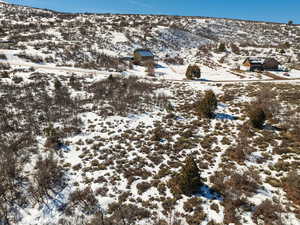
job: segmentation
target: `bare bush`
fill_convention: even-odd
[[[300,197],[299,199],[300,193],[300,180],[299,173],[291,171],[287,174],[286,178],[283,179],[284,187],[285,190],[289,199],[293,201],[295,204],[300,205]]]
[[[69,199],[69,204],[67,212],[68,211],[72,211],[73,212],[76,208],[80,209],[81,212],[88,215],[95,214],[101,210],[98,204],[98,200],[97,200],[93,191],[90,187],[88,187],[83,190],[77,190],[71,193]]]
[[[113,203],[109,205],[109,209],[108,213],[112,214],[111,215],[109,220],[113,222],[113,224],[128,225],[132,224],[136,224],[136,222],[141,220],[150,218],[150,213],[148,210],[144,209],[132,204],[127,204]]]
[[[24,192],[23,187],[25,183],[25,178],[22,174],[22,165],[20,162],[21,156],[19,159],[18,155],[21,150],[20,143],[22,146],[22,142],[18,142],[21,140],[13,140],[5,142],[0,138],[0,223],[7,224],[12,224],[16,223],[18,218],[19,212],[18,208],[24,206],[28,204],[27,196]]]
[[[62,190],[65,186],[66,185],[64,176],[64,172],[62,167],[58,165],[58,162],[54,159],[53,154],[51,154],[44,159],[40,157],[38,161],[36,163],[35,168],[36,170],[33,176],[35,181],[35,185],[31,186],[30,190],[35,200],[40,203],[44,203],[47,198],[51,197],[51,194],[56,193]]]
[[[9,70],[11,68],[9,63],[4,63],[0,62],[0,70]]]
[[[280,212],[281,214],[282,210],[280,206],[273,203],[269,200],[264,200],[260,205],[256,206],[256,207],[252,215],[252,218],[256,224],[259,224],[259,220],[263,220],[265,224],[272,224],[279,225],[283,225],[283,223],[280,217]]]

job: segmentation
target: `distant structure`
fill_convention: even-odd
[[[273,58],[255,57],[247,57],[243,63],[243,66],[247,67],[250,71],[260,71],[269,70],[274,71],[279,69],[280,64],[277,60]]]
[[[141,65],[154,64],[154,56],[152,52],[148,49],[136,49],[134,52],[133,60],[135,64]]]

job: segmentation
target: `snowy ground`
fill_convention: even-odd
[[[224,19],[134,15],[70,15],[23,7],[0,4],[0,21],[5,31],[3,38],[7,39],[11,33],[21,40],[12,50],[0,50],[0,54],[6,56],[8,60],[0,60],[1,63],[9,63],[12,68],[0,72],[0,93],[1,113],[7,112],[0,120],[10,118],[4,125],[17,131],[30,113],[37,113],[38,128],[36,152],[31,153],[20,165],[28,183],[32,182],[36,169],[35,164],[39,156],[45,157],[52,152],[64,170],[68,183],[62,190],[45,197],[45,202],[36,202],[29,194],[25,183],[22,192],[30,196],[27,201],[10,209],[10,213],[17,212],[12,224],[21,225],[79,225],[86,224],[93,215],[77,208],[72,216],[63,210],[70,205],[68,196],[76,190],[91,187],[97,200],[97,210],[101,209],[105,217],[119,219],[115,224],[125,223],[119,217],[125,215],[127,219],[139,211],[136,221],[126,223],[130,225],[154,225],[237,224],[253,225],[260,224],[281,224],[292,225],[299,224],[299,206],[295,200],[297,190],[289,190],[287,179],[291,172],[299,173],[299,142],[292,130],[299,120],[299,87],[300,71],[292,70],[287,74],[272,71],[275,75],[292,80],[273,80],[262,74],[233,69],[242,64],[242,60],[249,55],[275,57],[284,64],[291,65],[299,61],[296,46],[300,27],[280,24],[228,20]],[[105,100],[114,95],[120,97],[131,91],[117,93],[124,85],[100,93],[108,95],[101,103],[94,101],[93,85],[110,75],[125,78],[136,76],[147,82],[145,89],[152,84],[158,85],[148,101],[153,103],[150,108],[124,115],[116,114],[118,105],[110,104]],[[75,103],[80,109],[69,116],[81,118],[80,132],[63,138],[63,146],[59,149],[45,145],[47,137],[45,130],[52,121],[45,122],[48,107],[53,107],[46,97],[55,96],[54,90],[58,79],[72,99],[86,100]],[[142,46],[150,48],[158,59],[154,77],[148,77],[145,67],[134,65],[132,69],[111,65],[106,69],[93,70],[67,66],[82,62],[89,64],[97,61],[100,53],[115,57],[131,57],[133,50]],[[185,159],[190,155],[194,157],[204,183],[195,195],[179,197],[171,192],[170,181],[180,170]],[[268,101],[259,104],[270,107],[277,113],[261,131],[249,127],[246,106],[257,97],[262,89]],[[195,106],[206,90],[212,90],[217,95],[218,103],[214,119],[204,119],[195,112]],[[201,69],[201,79],[186,82],[185,74],[188,64],[197,63]],[[15,55],[23,52],[30,56],[53,57],[54,63],[36,64]],[[165,56],[182,58],[184,65],[171,65],[164,63]],[[31,99],[43,92],[43,104],[31,108]],[[283,42],[289,42],[291,46],[284,55],[278,51]],[[68,119],[53,124],[58,131],[69,123]],[[220,42],[226,42],[226,51],[221,53],[216,51]],[[237,55],[228,40],[234,40],[241,51]],[[13,118],[17,110],[11,107],[17,101],[15,108],[24,106],[25,110]],[[121,211],[128,203],[137,206],[133,211]],[[254,42],[244,46],[245,35]],[[167,101],[167,105],[159,104],[158,96]],[[265,200],[271,200],[271,205],[264,207]],[[6,202],[0,192],[0,203]],[[283,124],[284,130],[274,129]],[[65,218],[69,223],[57,222]],[[42,90],[35,84],[44,85]],[[41,34],[41,26],[46,28]],[[111,207],[115,202],[119,207]],[[2,213],[0,206],[0,225]],[[140,212],[145,209],[149,214]],[[24,26],[24,32],[18,30]],[[287,29],[291,35],[286,35]],[[258,218],[255,222],[255,212]]]
[[[271,78],[260,73],[250,72],[236,72],[229,69],[225,67],[221,67],[214,69],[208,67],[203,65],[199,65],[201,69],[201,76],[200,81],[223,81],[256,80],[254,81],[263,80],[268,80]],[[51,70],[56,71],[77,72],[92,73],[100,75],[108,75],[112,73],[102,70],[104,71],[67,67],[58,67],[54,64],[37,64],[25,61],[22,59],[18,58],[15,54],[20,52],[13,50],[0,50],[0,54],[5,54],[8,60],[0,60],[0,62],[7,63],[18,66],[21,68],[25,66],[43,70],[44,71]],[[169,80],[186,80],[185,73],[188,65],[169,65],[163,62],[159,61],[155,69],[155,77],[160,79]],[[122,75],[147,76],[146,68],[141,66],[134,66],[134,69],[125,71]],[[292,70],[289,72],[271,72],[274,74],[284,78],[291,79],[300,79],[300,71],[296,70]]]
[[[277,173],[272,170],[272,165],[276,165],[281,156],[272,153],[273,146],[267,141],[263,142],[266,147],[260,148],[256,146],[254,151],[241,165],[227,158],[228,149],[237,142],[240,128],[245,122],[240,105],[254,98],[248,95],[260,85],[225,85],[209,83],[200,85],[196,82],[186,83],[167,81],[168,80],[184,80],[185,66],[177,66],[172,69],[163,63],[161,68],[157,69],[157,73],[166,73],[160,77],[165,80],[157,81],[164,86],[159,92],[166,93],[174,109],[175,119],[166,119],[170,113],[165,108],[157,107],[152,110],[139,114],[132,114],[125,116],[112,116],[104,117],[100,114],[92,111],[79,114],[83,124],[81,134],[69,137],[64,139],[65,148],[59,150],[57,157],[67,170],[68,184],[63,191],[49,199],[47,205],[36,205],[21,211],[22,220],[20,224],[24,225],[55,223],[64,216],[60,213],[61,207],[68,202],[69,194],[78,188],[82,189],[88,186],[95,190],[107,190],[97,194],[98,203],[105,212],[109,209],[110,204],[117,201],[121,194],[129,192],[131,197],[126,198],[125,203],[133,203],[141,207],[148,203],[148,208],[151,213],[157,213],[155,218],[168,219],[170,211],[166,207],[167,198],[175,199],[168,186],[165,192],[161,192],[155,182],[165,186],[173,173],[179,171],[181,167],[176,164],[182,162],[186,155],[194,155],[201,169],[201,175],[206,181],[195,197],[198,201],[204,213],[201,224],[207,224],[212,221],[222,223],[225,217],[225,207],[222,195],[214,192],[212,188],[214,183],[209,179],[221,171],[228,171],[226,162],[231,162],[227,165],[234,168],[231,172],[243,173],[252,169],[266,171],[259,173],[261,181],[258,190],[247,197],[249,203],[257,206],[265,200],[280,197],[283,205],[291,204],[282,188],[272,186],[265,181],[269,176]],[[185,105],[196,101],[199,94],[211,89],[220,99],[228,90],[234,93],[234,100],[227,102],[219,102],[215,119],[208,121],[204,120],[180,108]],[[34,72],[40,72],[50,77],[66,81],[72,75],[84,80],[80,81],[89,85],[107,77],[108,73],[100,75],[95,73],[75,71],[55,71],[48,68],[40,68]],[[238,78],[225,71],[214,71],[207,68],[202,70],[203,79],[212,80],[238,80]],[[185,218],[195,215],[196,211],[188,211],[184,206],[192,199],[184,195],[181,199],[177,199],[172,213],[181,213],[178,219]],[[169,135],[164,137],[158,142],[151,140],[152,133],[158,122]],[[283,224],[292,225],[299,223],[292,211],[284,212]],[[252,136],[253,140],[271,135],[278,139],[282,138],[280,132],[266,133],[271,131],[264,131]],[[146,77],[144,68],[135,66],[134,70],[128,71],[125,77],[131,74]],[[31,82],[31,72],[17,72],[15,76],[23,78],[23,83]],[[242,216],[244,220],[243,224],[256,224],[251,219],[252,212],[243,211]],[[145,191],[140,192],[138,185],[144,181],[152,185]],[[125,174],[128,169],[135,171],[136,175],[131,176],[135,178],[131,183]],[[30,174],[33,169],[35,160],[26,166],[26,173]],[[39,148],[44,150],[45,137],[39,137]],[[140,220],[137,224],[141,225],[152,224],[147,218]],[[81,91],[75,91],[69,87],[73,97],[85,93]],[[145,177],[141,176],[137,171],[142,169],[149,174]],[[296,155],[290,154],[290,162],[295,163]],[[184,137],[184,131],[192,131],[192,136]],[[163,168],[169,168],[167,174],[163,174]],[[181,224],[191,224],[182,219]],[[282,80],[278,87],[286,85]],[[8,82],[12,82],[11,78],[4,78]],[[99,167],[92,164],[95,159]],[[258,161],[266,156],[265,162]],[[206,140],[211,142],[208,148]],[[213,209],[216,204],[219,210]],[[81,169],[75,169],[79,164]],[[224,141],[228,137],[229,143]]]

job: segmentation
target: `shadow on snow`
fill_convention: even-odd
[[[264,125],[263,128],[264,130],[273,131],[282,131],[285,129],[279,128],[279,127],[268,124]]]
[[[195,81],[204,82],[202,81],[207,82],[212,82],[212,80],[210,80],[203,78],[199,78],[201,79],[194,79],[191,81]]]
[[[216,113],[215,115],[215,119],[228,120],[237,120],[238,118],[238,117],[223,113]]]
[[[156,63],[155,68],[166,68],[166,67],[159,64],[157,64]]]
[[[211,188],[207,185],[203,184],[194,195],[198,197],[203,197],[210,200],[216,200],[223,201],[223,197],[222,197],[221,193],[218,192]]]

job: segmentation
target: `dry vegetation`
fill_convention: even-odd
[[[216,64],[209,59],[212,51],[218,51],[221,42],[225,49],[230,50],[235,54],[241,56],[252,56],[258,54],[260,49],[270,48],[269,56],[281,55],[282,61],[289,63],[289,66],[296,68],[298,64],[298,58],[300,34],[299,26],[290,26],[286,24],[282,24],[235,20],[198,17],[137,15],[85,14],[70,14],[10,5],[2,5],[0,18],[1,26],[0,38],[6,38],[14,42],[8,48],[20,51],[15,54],[28,61],[39,63],[53,63],[60,66],[72,66],[97,69],[106,68],[122,71],[130,65],[121,58],[132,54],[132,50],[137,42],[141,46],[151,49],[155,54],[162,53],[160,49],[164,49],[164,61],[169,64],[183,64],[188,52],[183,55],[178,55],[182,48],[188,49],[197,47],[202,43],[195,57],[207,65],[212,67]],[[113,56],[103,53],[103,49],[113,52],[118,52],[117,56]],[[122,34],[125,40],[115,41],[116,34]],[[279,53],[283,50],[293,52],[289,54]],[[34,55],[29,52],[33,49],[38,52]]]
[[[153,224],[182,224],[185,220],[189,225],[204,220],[211,211],[203,211],[201,205],[213,203],[210,209],[218,213],[224,212],[224,223],[243,224],[242,213],[251,213],[251,221],[280,224],[290,220],[287,213],[298,214],[299,198],[299,110],[299,85],[280,84],[216,85],[225,92],[210,99],[215,110],[216,104],[227,104],[228,112],[237,117],[233,120],[218,120],[218,110],[212,119],[200,116],[197,107],[205,92],[192,90],[185,84],[153,82],[132,77],[128,79],[112,77],[93,83],[84,82],[72,74],[69,78],[53,77],[46,73],[31,72],[31,82],[0,83],[2,92],[0,99],[1,105],[1,158],[0,213],[5,222],[12,224],[18,221],[18,210],[11,211],[15,208],[23,209],[35,204],[45,207],[50,207],[51,199],[56,199],[57,193],[63,193],[71,185],[75,188],[64,203],[60,203],[57,209],[64,215],[58,224],[70,224],[74,220],[78,224],[136,224],[141,220],[146,220]],[[141,122],[133,129],[127,120],[111,121],[105,119],[113,115],[121,115],[125,119],[127,114],[138,114],[152,112],[156,109],[160,109],[155,116],[158,120],[151,125]],[[244,96],[249,97],[266,114],[266,121],[258,129],[253,127],[247,116],[249,102],[239,100]],[[259,190],[272,190],[272,197],[257,205],[250,199],[258,195]],[[215,199],[209,200],[203,197],[195,197],[199,187],[207,185]],[[172,99],[155,94],[157,89],[171,88],[173,95]],[[117,200],[106,207],[101,204],[101,199],[108,196]],[[184,169],[183,163],[191,154],[194,158],[193,163],[184,163],[194,169]],[[68,159],[70,153],[77,155],[80,163],[74,163]],[[60,146],[70,146],[75,153],[62,152]],[[93,217],[89,222],[79,219],[78,215],[89,215]],[[92,112],[99,117],[87,119],[81,115]],[[76,97],[70,94],[76,90],[85,93]],[[179,204],[183,204],[183,212],[177,212]],[[10,67],[4,66],[6,71],[12,72]],[[43,147],[38,136],[43,138]],[[26,170],[32,164],[33,170]],[[72,176],[79,177],[72,181]],[[211,219],[210,224],[217,223]],[[120,128],[120,123],[126,127]]]
[[[205,220],[208,224],[271,224],[291,224],[300,220],[299,166],[300,154],[300,85],[288,83],[245,83],[237,84],[207,83],[194,89],[187,83],[161,81],[131,77],[124,78],[111,75],[101,80],[96,75],[56,74],[36,71],[32,68],[17,68],[5,62],[6,56],[0,55],[0,93],[0,225],[22,224],[25,216],[36,216],[37,225],[41,223],[41,218],[58,214],[59,220],[52,223],[60,225],[133,225],[141,223],[155,225],[195,225]],[[245,56],[256,54],[255,50],[245,50],[249,47],[262,48],[272,47],[277,51],[283,49],[288,50],[289,46],[281,44],[287,40],[299,49],[300,32],[297,26],[222,19],[171,16],[113,15],[68,14],[13,6],[6,6],[0,9],[0,38],[6,37],[17,42],[9,48],[18,50],[17,56],[27,61],[38,63],[53,63],[60,66],[72,66],[101,70],[122,71],[133,66],[122,58],[105,54],[94,49],[104,49],[129,55],[136,42],[155,50],[164,48],[166,52],[179,52],[182,46],[194,46],[204,39],[210,44],[200,46],[196,55],[207,67],[214,68],[226,62],[226,55],[218,62],[211,62],[210,57],[212,52],[230,49],[236,54]],[[166,64],[183,64],[184,60],[181,56],[165,55]],[[116,32],[124,34],[128,41],[112,43]],[[148,75],[153,75],[154,65],[148,65]],[[235,39],[240,45],[224,42]],[[237,30],[253,34],[252,38],[248,36]],[[34,48],[39,54],[29,54]],[[200,77],[200,71],[196,68],[196,77]],[[219,42],[225,43],[218,50]],[[198,19],[206,25],[201,27]],[[154,29],[163,26],[164,30]],[[215,91],[206,91],[208,87]]]

